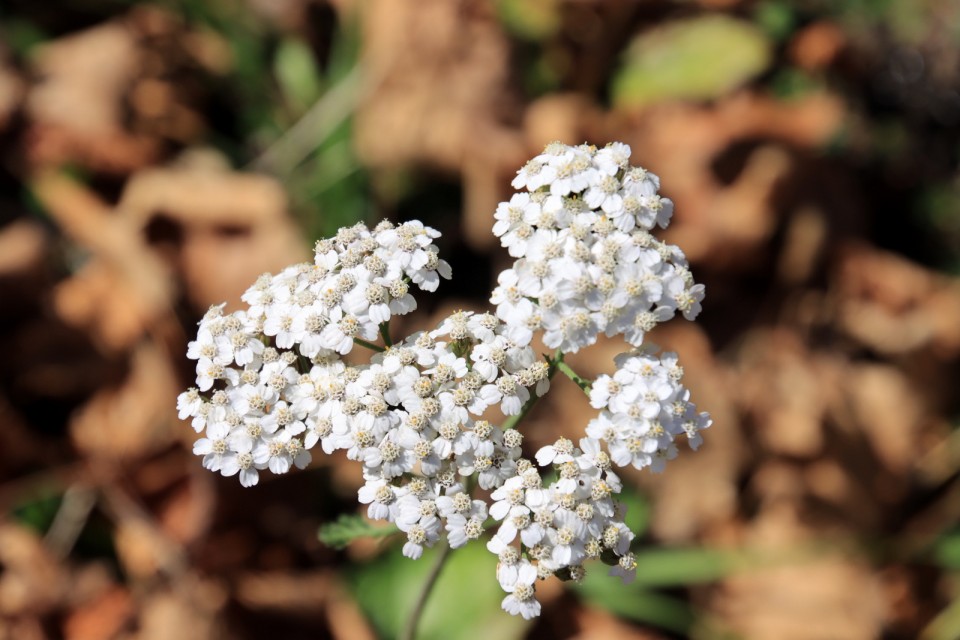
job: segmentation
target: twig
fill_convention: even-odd
[[[589,395],[591,390],[591,382],[588,380],[578,375],[571,367],[561,360],[556,362],[556,367],[576,384],[585,394]]]
[[[389,326],[389,322],[387,321],[379,324],[379,328],[380,334],[384,341],[384,343],[388,348],[392,346],[393,342],[390,335]]]
[[[524,404],[518,414],[511,416],[503,423],[502,428],[504,431],[515,428],[527,415],[540,398],[535,392],[530,397]],[[548,380],[552,380],[558,368],[558,363],[562,362],[563,354],[558,348],[553,359],[548,356],[544,355],[549,365]]]
[[[355,344],[377,352],[381,352],[385,351],[385,348],[375,344],[367,341],[360,338],[355,337],[353,340]]]
[[[116,522],[135,522],[143,527],[145,532],[149,537],[151,546],[154,551],[158,567],[169,577],[175,578],[184,575],[190,567],[186,551],[181,544],[166,534],[151,513],[133,497],[116,485],[106,484],[101,487],[104,500],[103,504],[111,518]]]
[[[97,501],[97,491],[92,487],[81,484],[73,484],[64,492],[60,506],[44,538],[44,543],[58,558],[64,558],[68,556],[84,528]]]
[[[371,89],[373,85],[369,78],[364,78],[359,65],[355,65],[346,76],[312,105],[302,117],[256,159],[250,165],[253,169],[280,176],[286,175],[295,168],[341,124],[346,121],[362,99]]]
[[[443,542],[438,554],[423,585],[422,585],[412,612],[406,623],[405,627],[401,636],[401,640],[414,640],[419,622],[427,601],[451,550],[449,544]]]

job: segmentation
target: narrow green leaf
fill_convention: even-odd
[[[759,555],[739,550],[691,548],[677,549],[660,548],[636,551],[637,573],[636,584],[648,587],[664,587],[685,585],[715,581],[733,573],[751,567],[759,566],[764,561]]]
[[[320,73],[315,62],[313,53],[306,43],[296,38],[286,38],[279,43],[274,62],[274,73],[286,99],[298,110],[304,110],[317,100],[321,91]]]
[[[318,535],[321,542],[335,549],[342,549],[354,540],[363,537],[382,538],[393,534],[399,531],[395,525],[384,526],[372,524],[359,516],[343,514],[334,522],[323,525],[320,529]]]
[[[677,634],[688,635],[696,617],[695,612],[688,604],[680,600],[630,585],[623,585],[620,580],[606,576],[601,567],[593,566],[588,569],[586,579],[574,588],[590,605],[610,612],[627,619],[648,624]]]

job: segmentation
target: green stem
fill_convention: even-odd
[[[297,359],[298,371],[301,373],[306,373],[311,370],[312,366],[310,359],[302,355],[298,355]]]
[[[518,414],[511,416],[503,423],[502,428],[504,431],[515,428],[526,416],[533,407],[538,401],[540,397],[533,392],[530,397],[524,404]],[[549,365],[548,379],[552,380],[557,370],[557,365],[562,362],[563,354],[558,348],[552,360],[549,356],[544,356]]]
[[[354,343],[358,345],[377,352],[382,352],[386,350],[385,348],[367,341],[360,338],[354,338]]]
[[[379,326],[380,335],[383,339],[384,343],[387,347],[391,347],[393,344],[390,334],[389,329],[389,322],[382,322]]]
[[[401,640],[413,640],[416,636],[417,627],[430,594],[449,555],[451,548],[446,542],[442,542],[441,546],[428,575],[418,595],[412,612],[404,628],[401,636]]]
[[[557,368],[575,383],[585,394],[589,395],[591,388],[591,381],[581,377],[568,365],[561,360],[555,363]]]

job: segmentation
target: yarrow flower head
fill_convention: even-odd
[[[712,420],[693,405],[675,354],[658,355],[643,340],[651,328],[679,313],[692,320],[699,312],[705,288],[695,283],[681,250],[658,240],[650,232],[669,223],[673,203],[659,195],[658,176],[629,165],[630,147],[616,142],[602,149],[553,143],[520,170],[512,185],[521,191],[497,207],[493,231],[515,261],[499,275],[491,299],[497,313],[452,312],[432,328],[392,341],[390,319],[417,309],[416,290],[434,291],[452,272],[434,243],[440,233],[418,222],[345,227],[334,237],[317,242],[313,261],[261,276],[242,297],[247,308],[230,313],[214,305],[203,318],[186,355],[196,362],[196,386],[178,396],[177,411],[200,435],[193,448],[205,468],[252,486],[266,470],[279,475],[308,465],[316,454],[338,453],[361,465],[363,482],[356,495],[369,520],[390,522],[404,538],[402,553],[415,560],[444,537],[453,550],[486,536],[488,550],[498,556],[496,578],[504,591],[503,610],[529,619],[540,614],[535,584],[543,579],[582,580],[591,560],[600,560],[627,582],[637,570],[616,468],[659,469],[676,454],[678,438],[696,450]],[[521,423],[558,370],[573,378],[599,412],[578,441],[563,438],[526,453]],[[577,376],[562,358],[594,343],[600,334],[623,337],[633,348],[614,359],[615,371],[589,382]],[[556,353],[541,358],[530,345],[536,333]],[[342,359],[358,345],[372,352],[367,362]]]
[[[650,231],[668,226],[674,206],[671,201],[658,195],[659,178],[646,170],[629,166],[630,147],[618,142],[599,150],[589,145],[569,146],[554,142],[519,171],[512,186],[525,189],[499,205],[493,230],[515,261],[500,277],[491,298],[499,316],[519,335],[542,329],[545,345],[571,353],[594,343],[602,332],[609,337],[623,335],[630,344],[639,347],[648,331],[679,312],[691,321],[699,313],[705,287],[694,282],[682,251],[656,239]]]
[[[632,466],[638,469],[649,467],[654,471],[662,471],[666,462],[677,455],[676,439],[685,439],[693,450],[697,449],[702,441],[701,431],[713,424],[708,414],[696,411],[696,406],[689,401],[690,393],[681,383],[683,370],[677,363],[676,354],[669,353],[657,358],[649,346],[618,355],[615,359],[617,370],[613,376],[602,375],[594,382],[590,394],[591,405],[603,411],[589,423],[586,430],[588,436],[606,442],[611,461],[618,466]]]

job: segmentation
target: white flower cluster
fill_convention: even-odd
[[[512,186],[525,189],[497,207],[493,232],[517,261],[500,275],[490,301],[497,305],[497,314],[510,326],[512,334],[521,339],[541,329],[545,345],[570,353],[595,343],[600,332],[610,337],[622,334],[633,346],[639,346],[647,332],[679,311],[689,320],[698,315],[705,288],[694,282],[681,249],[658,240],[649,233],[655,226],[666,227],[672,214],[673,202],[658,195],[659,178],[643,169],[629,167],[630,147],[616,142],[602,149],[553,143],[518,172]]]
[[[542,330],[545,345],[568,354],[595,343],[601,332],[610,337],[622,334],[633,347],[641,347],[646,333],[678,312],[691,320],[699,313],[705,287],[695,283],[680,249],[657,240],[650,231],[668,225],[674,205],[658,195],[659,178],[643,169],[629,167],[630,148],[617,142],[602,149],[553,143],[518,172],[512,186],[523,190],[499,205],[493,230],[516,262],[501,274],[491,299],[510,336],[523,340]],[[623,509],[613,496],[622,490],[612,465],[661,470],[666,460],[676,456],[675,437],[685,435],[693,449],[700,444],[700,431],[710,426],[710,418],[691,403],[674,353],[655,358],[648,347],[617,356],[614,376],[601,376],[591,385],[590,403],[602,413],[590,423],[578,449],[566,438],[540,450],[536,456],[539,466],[552,466],[557,479],[545,487],[539,470],[529,465],[494,492],[490,515],[502,523],[487,548],[499,556],[498,578],[507,595],[501,604],[508,612],[530,617],[540,614],[534,590],[535,579],[555,574],[566,579],[582,579],[585,560],[600,557],[627,581],[632,580],[637,562],[628,547],[634,536],[622,521]]]
[[[660,468],[677,453],[676,440],[683,435],[695,450],[711,420],[691,403],[675,353],[658,357],[642,342],[647,331],[679,312],[690,320],[699,313],[704,287],[694,282],[682,251],[651,236],[651,229],[668,225],[673,203],[657,195],[659,178],[629,164],[630,148],[617,142],[602,149],[554,143],[520,170],[512,185],[526,189],[498,207],[494,231],[516,262],[499,276],[492,298],[497,314],[456,311],[435,328],[391,343],[389,320],[417,308],[411,285],[433,292],[450,271],[433,242],[440,234],[419,222],[343,228],[335,238],[317,242],[314,262],[292,266],[276,275],[264,275],[241,297],[249,308],[224,315],[222,304],[209,310],[187,352],[196,363],[197,386],[178,396],[179,415],[204,435],[193,446],[207,468],[251,487],[264,469],[279,474],[310,463],[313,451],[340,452],[362,465],[364,482],[357,495],[371,519],[390,521],[406,536],[403,554],[415,559],[444,536],[453,549],[481,536],[492,521],[497,529],[486,547],[498,557],[497,579],[504,590],[503,609],[527,619],[540,614],[534,583],[552,575],[565,580],[582,580],[587,560],[600,559],[628,582],[637,568],[623,507],[616,498],[623,486],[613,467]],[[551,376],[560,369],[586,387],[563,361],[563,355],[595,343],[600,333],[623,336],[636,348],[615,358],[616,371],[590,383],[590,403],[600,411],[578,443],[562,438],[536,452],[535,461],[522,457],[523,434],[514,428],[535,400],[549,390]],[[340,359],[358,344],[373,350],[369,363],[353,366]],[[529,344],[537,331],[557,355],[539,359]],[[501,425],[491,422],[493,409],[510,418]]]
[[[598,441],[590,438],[581,439],[579,449],[569,440],[561,438],[555,444],[540,449],[535,456],[540,467],[552,467],[557,479],[545,487],[540,471],[528,461],[521,460],[514,475],[492,494],[494,501],[489,514],[502,523],[486,547],[499,558],[497,574],[501,587],[508,593],[501,604],[506,611],[529,618],[539,615],[540,605],[535,597],[534,580],[556,575],[566,579],[581,580],[585,574],[583,562],[601,558],[615,566],[611,573],[622,576],[627,582],[633,580],[636,563],[628,548],[634,535],[623,522],[623,508],[612,496],[621,491],[621,482],[613,471],[610,458],[601,448]]]
[[[206,468],[229,476],[238,474],[244,487],[258,483],[258,470],[286,473],[293,465],[303,468],[312,459],[309,450],[318,441],[316,423],[321,418],[325,399],[341,393],[347,369],[337,356],[351,351],[355,339],[373,340],[392,315],[403,315],[417,307],[409,288],[411,282],[424,290],[435,291],[440,277],[450,278],[450,266],[440,258],[433,241],[440,233],[415,221],[396,226],[384,222],[371,231],[361,224],[342,229],[334,239],[317,242],[314,262],[292,266],[277,275],[264,275],[241,297],[250,307],[224,316],[221,305],[213,307],[200,322],[197,339],[188,345],[188,357],[196,361],[197,386],[178,396],[180,419],[191,419],[195,430],[206,434],[193,446]]]
[[[616,371],[613,376],[602,375],[593,383],[590,393],[591,406],[602,410],[599,416],[589,423],[586,430],[589,437],[605,441],[612,460],[617,466],[649,467],[654,471],[661,471],[666,461],[677,456],[676,438],[685,437],[691,448],[696,450],[702,442],[701,432],[713,423],[707,413],[697,413],[695,404],[689,401],[690,393],[681,383],[683,369],[678,365],[676,353],[667,353],[658,358],[651,353],[650,346],[618,355],[615,359]]]
[[[505,430],[481,418],[490,407],[497,406],[503,415],[517,415],[532,394],[543,395],[549,388],[549,366],[527,345],[516,344],[504,335],[502,322],[493,315],[459,311],[444,320],[435,331],[417,333],[373,358],[352,384],[347,384],[345,401],[355,406],[348,412],[334,402],[332,411],[339,420],[327,430],[331,445],[324,450],[347,449],[347,457],[363,462],[365,485],[359,490],[359,502],[368,505],[368,517],[393,522],[408,536],[402,553],[416,559],[439,539],[444,528],[451,547],[458,547],[482,535],[487,503],[469,498],[466,479],[474,476],[481,489],[497,488],[516,474],[522,436],[518,430]],[[341,416],[352,412],[363,420],[353,419],[350,427]]]

